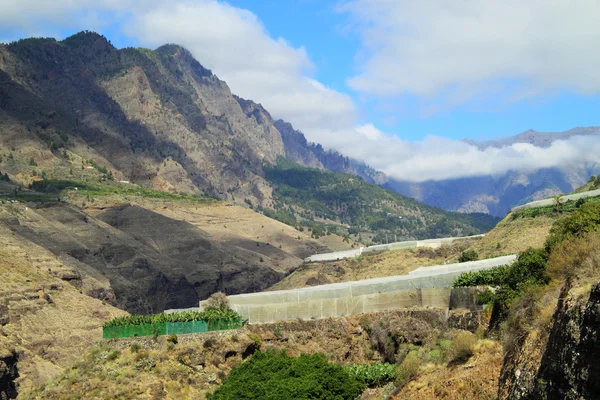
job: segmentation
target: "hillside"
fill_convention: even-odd
[[[266,180],[273,185],[274,207],[276,211],[274,217],[292,225],[304,225],[310,227],[314,235],[318,237],[330,232],[346,235],[351,234],[365,242],[381,243],[392,240],[433,238],[449,236],[466,236],[484,232],[492,228],[497,221],[495,218],[481,214],[470,215],[446,212],[437,208],[426,206],[415,201],[366,182],[362,179],[348,174],[334,173],[313,168],[302,167],[283,158],[279,158],[276,164],[263,166]]]
[[[339,282],[360,280],[386,276],[403,275],[419,267],[457,262],[461,253],[465,251],[475,251],[480,259],[496,257],[523,252],[529,248],[542,248],[554,222],[572,213],[576,209],[564,204],[561,212],[556,212],[554,207],[510,213],[483,237],[458,242],[435,249],[425,247],[402,250],[387,251],[373,254],[365,254],[357,258],[330,262],[305,264],[279,282],[272,286],[270,290],[290,289]],[[595,199],[587,201],[593,203]]]
[[[7,375],[4,370],[9,354],[14,354],[12,362],[17,362],[19,392],[24,393],[56,376],[75,361],[94,343],[101,337],[101,323],[116,316],[126,314],[100,299],[114,300],[114,292],[110,290],[107,278],[100,274],[83,274],[73,269],[65,259],[15,234],[6,225],[0,224],[0,275],[2,282],[0,288],[0,398]],[[11,207],[0,206],[0,218],[4,219],[18,211]],[[9,381],[17,378],[8,374]],[[35,213],[29,212],[29,217]]]

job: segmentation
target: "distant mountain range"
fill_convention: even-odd
[[[503,217],[513,206],[563,193],[569,193],[586,182],[590,176],[600,174],[600,165],[573,165],[565,168],[543,168],[533,172],[509,171],[499,176],[482,176],[416,183],[389,179],[382,185],[390,189],[423,202],[449,210],[464,212],[481,212]],[[525,143],[544,148],[548,147],[556,140],[566,140],[575,136],[599,136],[600,127],[579,127],[563,132],[540,132],[529,130],[517,135],[497,140],[481,142],[469,140],[465,141],[481,149],[508,146],[517,143]]]

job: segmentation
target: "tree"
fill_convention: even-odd
[[[215,310],[226,310],[230,309],[229,302],[226,295],[222,292],[216,292],[211,295],[207,300],[205,309],[208,310],[212,309]]]
[[[554,196],[555,204],[555,212],[560,212],[560,209],[563,203],[562,197],[563,196],[559,194],[559,195]]]

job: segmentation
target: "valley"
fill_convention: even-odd
[[[154,49],[116,46],[99,33],[83,31],[63,39],[31,38],[0,45],[0,398],[49,399],[205,399],[268,397],[328,398],[335,385],[362,399],[511,399],[544,397],[593,398],[600,390],[595,380],[597,352],[600,202],[597,192],[562,201],[556,194],[599,190],[598,165],[589,165],[450,180],[415,182],[397,181],[360,161],[311,142],[287,121],[276,119],[260,104],[233,94],[227,83],[197,61],[187,49],[172,43]],[[140,322],[176,309],[194,309],[201,305],[208,314],[187,314],[168,323],[221,322],[224,314],[241,329],[206,329],[200,333],[152,332],[120,339],[102,339],[104,326],[152,325]],[[546,148],[559,139],[596,137],[599,128],[592,127],[551,134],[530,131],[504,140],[470,143],[478,149],[499,149],[516,143]],[[401,241],[414,241],[416,247],[374,252],[328,262],[312,262],[320,255]],[[423,239],[440,239],[440,246],[416,246]]]

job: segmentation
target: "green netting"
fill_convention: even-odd
[[[145,336],[166,335],[166,323],[156,323],[158,324],[134,325],[119,326],[105,327],[103,329],[103,338],[107,339],[114,338],[122,338],[140,336]]]
[[[166,323],[166,334],[186,334],[206,332],[208,331],[208,325],[206,321],[190,321],[188,322],[184,322]]]
[[[243,327],[243,322],[239,320],[235,321],[225,320],[218,320],[214,321],[209,321],[208,326],[208,330],[211,331],[222,330],[239,329]]]
[[[243,327],[242,321],[217,320],[208,322],[204,321],[196,321],[139,325],[113,326],[107,327],[103,327],[103,338],[106,339],[134,337],[176,334],[183,334],[200,333],[210,331],[235,329],[239,329]]]

